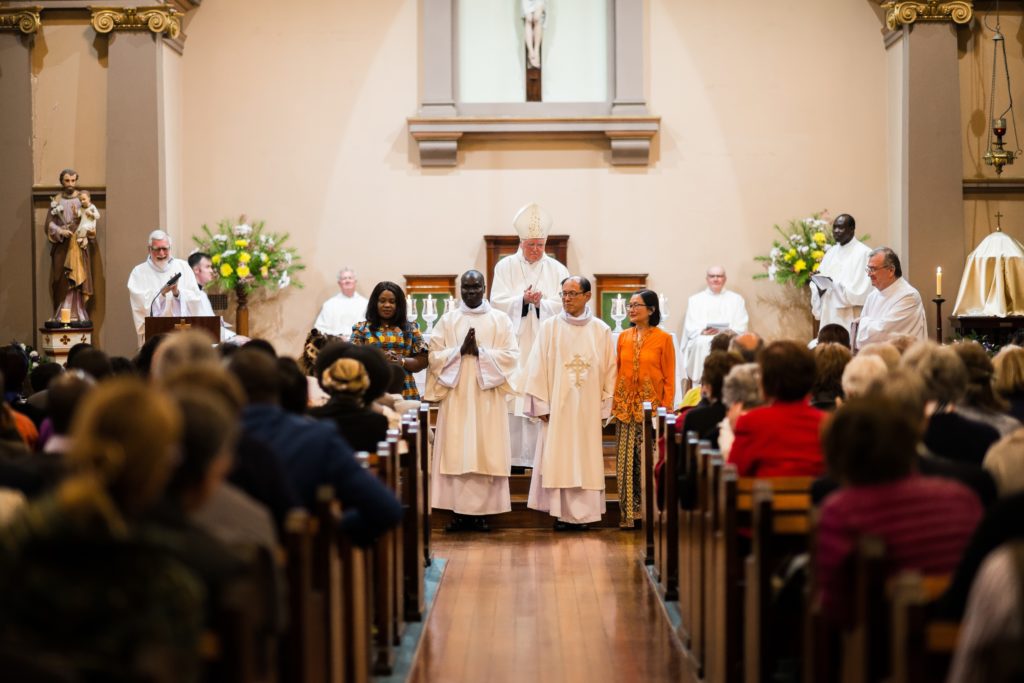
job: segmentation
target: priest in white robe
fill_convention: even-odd
[[[537,204],[529,204],[516,213],[513,224],[520,238],[520,247],[516,253],[503,258],[496,263],[489,301],[493,307],[507,314],[513,325],[520,351],[519,370],[523,368],[529,357],[534,340],[542,323],[562,312],[562,303],[559,296],[561,284],[570,274],[565,266],[545,253],[545,244],[552,225],[551,217]],[[523,398],[519,396],[509,401],[509,419],[512,442],[512,465],[516,467],[532,467],[539,433],[539,421],[523,415]]]
[[[727,277],[724,269],[720,266],[713,266],[706,271],[707,288],[689,298],[684,323],[683,338],[681,342],[684,367],[684,377],[694,385],[699,385],[705,360],[709,354],[711,341],[716,334],[729,330],[742,334],[747,331],[749,319],[744,300],[742,296],[725,288]]]
[[[171,257],[171,237],[162,230],[154,230],[148,237],[149,256],[132,270],[127,285],[129,291],[134,323],[137,331],[139,346],[145,342],[145,317],[150,316],[173,316],[190,315],[191,306],[199,299],[200,291],[193,272],[186,261]],[[168,285],[170,279],[180,273],[180,277],[175,283]]]
[[[511,449],[505,397],[513,391],[509,381],[515,370],[519,354],[511,320],[484,300],[485,280],[480,272],[471,269],[460,278],[461,302],[457,309],[447,312],[436,323],[429,342],[428,373],[425,396],[427,400],[440,402],[435,437],[431,481],[431,507],[452,510],[456,517],[446,528],[450,531],[489,531],[485,516],[511,511],[509,480]]]
[[[600,520],[606,509],[602,421],[610,416],[616,375],[616,349],[609,327],[590,312],[591,284],[585,277],[574,276],[564,282],[561,289],[564,311],[541,325],[525,370],[526,413],[541,418],[543,426],[533,468],[527,507],[547,512],[556,519],[555,530],[581,529]]]
[[[866,299],[871,290],[871,284],[866,271],[867,261],[871,248],[855,238],[855,219],[848,214],[842,214],[834,220],[832,228],[836,243],[825,253],[817,274],[831,279],[824,289],[814,282],[810,283],[812,313],[822,327],[829,324],[838,324],[850,332],[853,321],[859,317]]]
[[[213,316],[217,315],[214,310],[204,287],[216,278],[216,274],[213,268],[210,256],[206,253],[197,251],[191,254],[187,261],[195,276],[199,290],[199,297],[190,305],[186,315],[197,316]],[[220,342],[230,342],[240,345],[246,343],[250,339],[234,332],[229,324],[221,316]]]
[[[898,256],[889,247],[880,247],[870,252],[867,269],[871,283],[875,289],[868,296],[857,325],[856,350],[868,344],[888,341],[896,337],[907,336],[920,340],[927,340],[927,328],[925,312],[919,292],[902,277],[902,271]]]
[[[367,299],[356,291],[357,278],[351,267],[344,267],[338,272],[337,281],[340,291],[323,304],[313,326],[317,330],[329,336],[340,336],[346,340],[350,338],[353,325],[366,319]]]

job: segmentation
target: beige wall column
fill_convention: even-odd
[[[928,317],[930,339],[935,337],[935,269],[941,266],[943,272],[944,318],[950,314],[967,253],[963,229],[962,154],[957,37],[958,26],[972,20],[971,2],[928,3],[916,2],[895,2],[886,4],[888,26],[894,32],[886,36],[889,73],[891,165],[892,216],[900,222],[891,226],[890,234],[900,238],[891,245],[900,256],[906,278],[920,291]],[[950,328],[948,320],[944,322],[944,334],[948,336]]]
[[[32,344],[35,337],[34,321],[32,189],[33,185],[31,62],[31,40],[39,25],[38,11],[0,11],[0,153],[4,161],[0,164],[0,339],[2,344],[14,339]]]
[[[163,31],[154,31],[149,23],[105,21],[103,10],[93,16],[93,25],[99,33],[110,33],[108,57],[107,157],[107,203],[106,224],[108,244],[117,246],[109,250],[106,263],[107,311],[99,342],[108,353],[132,356],[136,350],[137,341],[126,285],[131,269],[146,257],[145,241],[149,231],[166,227],[166,175],[164,142]],[[162,27],[173,36],[181,29],[173,21]],[[176,243],[176,254],[180,257],[182,245]]]

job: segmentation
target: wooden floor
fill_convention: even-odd
[[[435,535],[434,554],[449,561],[423,639],[410,682],[495,681],[691,681],[692,677],[638,559],[643,537],[639,532],[604,530],[571,534],[525,529],[493,532],[487,535]]]

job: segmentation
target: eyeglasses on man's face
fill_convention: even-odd
[[[873,274],[881,270],[890,269],[894,267],[890,265],[874,266],[868,265],[866,268],[866,272],[869,274]]]
[[[574,299],[583,296],[584,294],[583,292],[575,291],[562,291],[559,296],[563,299]]]

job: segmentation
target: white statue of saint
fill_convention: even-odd
[[[541,61],[541,46],[546,18],[546,7],[548,3],[544,0],[521,0],[522,12],[522,18],[524,22],[524,37],[530,66],[540,69]]]

